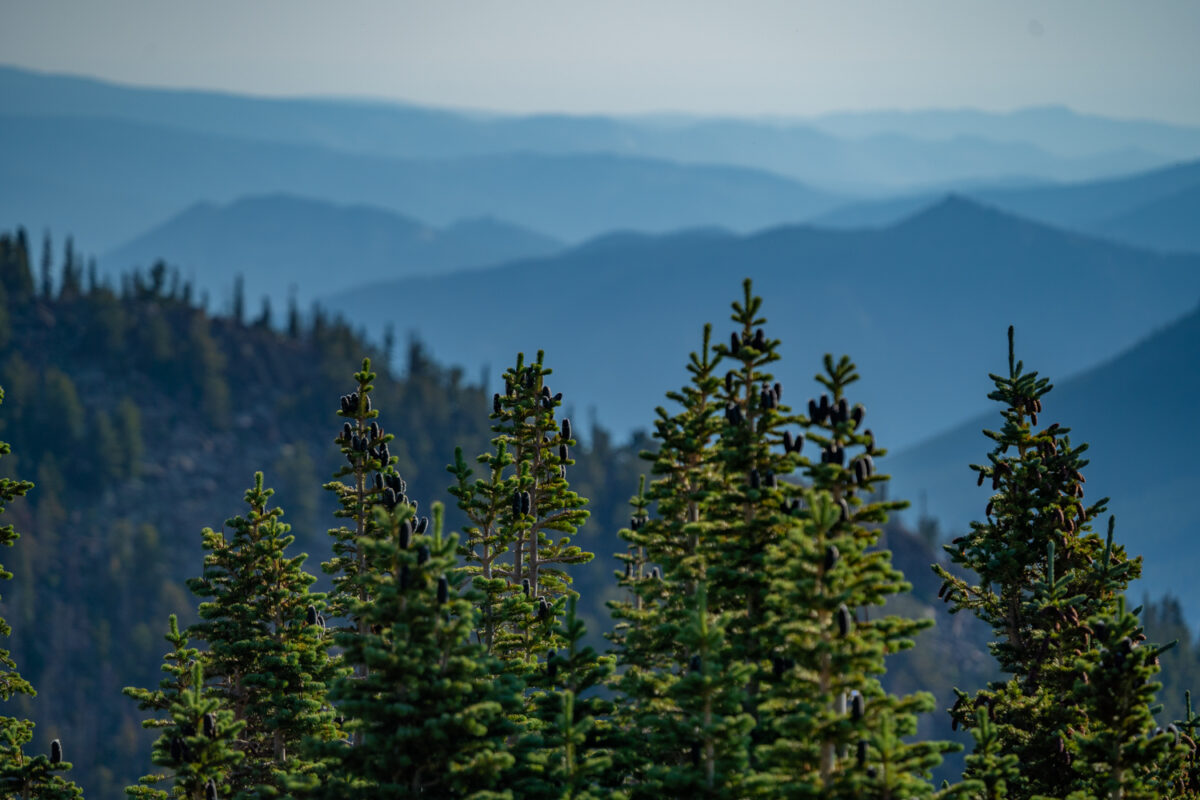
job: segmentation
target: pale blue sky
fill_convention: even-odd
[[[539,0],[387,2],[380,0],[202,0],[0,0],[0,62],[144,85],[207,88],[272,95],[352,95],[508,111],[637,112],[665,110],[742,115],[802,115],[867,108],[971,107],[998,110],[1056,102],[1089,112],[1200,124],[1200,3],[1195,0],[1059,0],[1055,2],[954,0],[781,2],[750,0],[727,2],[656,0],[585,2]]]

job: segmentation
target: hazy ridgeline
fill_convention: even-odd
[[[972,694],[999,675],[987,649],[990,631],[967,614],[945,615],[946,585],[932,573],[937,522],[920,519],[920,536],[883,520],[896,497],[882,480],[894,461],[860,424],[860,412],[837,404],[851,373],[830,363],[825,387],[771,383],[778,342],[762,335],[748,294],[734,346],[721,338],[688,390],[655,424],[656,434],[617,447],[601,428],[561,425],[563,408],[580,400],[539,391],[556,382],[516,365],[499,396],[430,360],[416,341],[399,357],[355,334],[358,320],[249,311],[217,318],[196,307],[193,287],[166,267],[127,276],[117,289],[98,282],[74,252],[39,269],[22,234],[2,239],[0,357],[5,475],[34,479],[37,487],[7,510],[22,539],[12,552],[4,609],[16,664],[40,694],[13,698],[7,711],[39,722],[29,752],[48,753],[50,739],[62,738],[73,777],[94,797],[114,797],[149,769],[151,736],[121,687],[156,685],[168,613],[195,624],[198,601],[182,583],[201,574],[201,527],[225,531],[222,543],[255,518],[238,499],[258,468],[279,492],[259,509],[282,508],[310,573],[331,555],[326,528],[361,519],[370,540],[368,563],[391,563],[431,605],[404,625],[444,613],[478,631],[491,607],[515,637],[489,661],[462,638],[463,655],[491,670],[546,693],[524,705],[496,682],[489,696],[509,710],[480,729],[521,743],[510,760],[478,748],[479,772],[462,772],[461,796],[498,781],[521,796],[653,791],[691,796],[709,784],[733,795],[787,793],[796,781],[862,793],[892,776],[920,797],[933,791],[919,776],[927,752],[902,750],[892,736],[911,723],[921,742],[972,741],[948,730],[955,686]],[[421,517],[438,500],[447,504],[446,531],[493,525],[496,536],[522,536],[532,522],[555,519],[567,497],[551,487],[559,466],[590,514],[572,542],[596,558],[564,566],[592,638],[613,628],[605,601],[616,601],[626,625],[616,639],[621,679],[610,692],[579,697],[576,734],[560,728],[563,692],[604,681],[611,666],[584,651],[579,628],[553,629],[555,620],[569,618],[565,594],[523,587],[519,573],[496,583],[493,607],[468,592],[452,613],[441,611],[437,570],[458,575],[452,553],[417,552],[436,522],[413,532],[406,503],[371,488],[370,474],[401,475]],[[850,692],[840,713],[778,724],[806,726],[832,748],[810,757],[767,735],[766,721],[812,691],[796,661],[808,648],[754,625],[783,626],[811,600],[804,581],[821,580],[822,570],[842,571],[821,628],[797,636],[833,637],[842,623],[866,649],[846,649],[843,676],[867,702],[861,714]],[[268,781],[302,795],[316,791],[306,774],[338,787],[354,762],[323,749],[288,745],[283,762],[248,745],[232,711],[215,722],[213,741],[245,754],[241,767],[210,766],[216,782]],[[489,427],[528,413],[549,415],[536,428],[503,428],[516,458],[544,458],[541,474],[507,467],[473,493],[466,515],[447,492],[456,445],[480,478],[488,479],[487,464],[471,464],[474,454],[492,452]],[[1186,717],[1181,694],[1198,672],[1192,640],[1176,602],[1145,611],[1151,641],[1180,638],[1181,646],[1162,655],[1162,724]],[[365,387],[349,377],[363,354],[404,363],[403,378],[379,368],[369,397],[391,439],[387,451],[359,447],[340,430],[337,397]],[[1129,775],[1149,782],[1181,756],[1167,734]],[[351,490],[348,519],[334,520],[334,495],[318,489],[339,468]],[[370,748],[373,734],[347,721],[311,722],[310,735],[357,736]],[[725,723],[693,728],[691,700],[709,692]],[[238,703],[215,656],[197,656],[224,692],[202,702]],[[638,698],[658,679],[679,684],[662,695],[679,704],[672,713]],[[1076,721],[1070,752],[1081,759],[1103,726]],[[157,756],[177,764],[170,732],[187,714],[176,708]],[[322,577],[311,602],[337,609],[337,588]],[[906,621],[937,620],[901,653]],[[984,781],[1004,771],[997,764],[973,761],[967,777]],[[373,419],[361,404],[341,411],[357,432]],[[1004,748],[1012,720],[997,712],[993,747]],[[202,790],[210,773],[179,768],[181,783]],[[873,657],[873,636],[891,642],[885,674]],[[572,740],[574,771],[548,773]],[[912,587],[879,570],[885,549]],[[509,501],[525,479],[532,490],[529,511]],[[640,474],[659,482],[630,510]],[[693,499],[673,488],[671,475],[697,483]],[[953,759],[937,773],[957,782],[963,762]],[[981,463],[991,443],[976,434],[973,463]],[[695,617],[697,587],[704,582],[707,617]],[[332,643],[336,620],[328,609],[320,636]],[[288,605],[303,633],[306,599]],[[382,599],[399,583],[364,583]],[[671,648],[658,640],[657,624],[676,631]],[[371,492],[367,506],[355,507],[356,485]],[[973,485],[965,465],[955,465],[965,492]],[[1098,663],[1079,668],[1099,677],[1113,666]],[[261,732],[264,721],[252,714],[240,719]],[[795,583],[797,595],[780,594],[780,581]],[[705,464],[694,476],[670,470]],[[688,502],[704,510],[689,524]],[[278,768],[249,769],[263,757]],[[1136,553],[1139,539],[1117,535]],[[905,700],[925,690],[937,700]],[[956,582],[973,579],[947,565]],[[346,614],[366,614],[349,599]],[[420,674],[415,662],[395,674]]]

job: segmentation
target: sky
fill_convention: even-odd
[[[0,63],[150,86],[199,88],[267,95],[357,96],[509,112],[626,113],[668,111],[745,116],[770,115],[806,116],[842,110],[972,107],[1000,111],[1031,105],[1062,104],[1087,112],[1200,125],[1200,3],[1195,0],[1024,0],[788,1],[626,0],[581,3],[574,0],[341,0],[203,0],[0,0]]]

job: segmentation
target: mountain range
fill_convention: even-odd
[[[963,190],[963,194],[1009,212],[1062,227],[1152,249],[1200,252],[1200,227],[1195,223],[1200,217],[1200,160],[1193,160],[1131,175],[1072,184],[1019,187],[976,187]],[[894,223],[924,208],[939,202],[943,195],[936,192],[923,192],[873,200],[852,202],[816,217],[811,221],[822,226],[846,229],[883,226]]]
[[[428,160],[359,155],[313,146],[230,138],[103,117],[0,116],[0,177],[7,189],[0,197],[0,217],[34,228],[47,227],[71,231],[86,248],[102,251],[115,247],[201,201],[226,204],[248,194],[286,193],[346,204],[369,204],[442,227],[464,218],[494,216],[557,238],[576,241],[620,228],[662,231],[698,225],[721,225],[745,231],[804,218],[833,207],[841,199],[771,173],[724,165],[703,166],[610,154],[553,155],[522,153]]]
[[[666,391],[685,381],[683,354],[700,346],[701,324],[713,320],[718,341],[728,336],[728,304],[746,275],[767,299],[768,332],[781,338],[786,358],[779,370],[785,386],[806,386],[824,353],[849,353],[857,359],[864,379],[856,394],[872,411],[874,429],[884,445],[909,445],[986,409],[987,380],[984,365],[1000,350],[1009,323],[1023,331],[1031,359],[1059,375],[1099,363],[1192,306],[1200,295],[1200,256],[1158,255],[1030,222],[955,196],[894,226],[874,231],[833,231],[790,225],[745,236],[710,229],[659,236],[614,234],[548,257],[524,259],[495,268],[374,284],[332,295],[324,301],[356,323],[377,331],[403,309],[401,327],[425,339],[438,359],[468,366],[508,363],[516,351],[543,348],[568,399],[582,407],[595,406],[604,424],[622,432],[651,425],[652,410]],[[807,398],[789,395],[788,402],[801,407]]]
[[[165,255],[193,281],[195,287],[216,299],[229,295],[236,276],[243,276],[246,298],[255,304],[263,295],[281,301],[285,290],[304,307],[318,294],[367,282],[438,273],[453,269],[484,266],[493,262],[549,254],[563,247],[560,241],[489,217],[463,220],[441,229],[388,211],[363,205],[341,205],[285,195],[247,196],[225,206],[198,203],[155,229],[101,256],[100,262],[120,267],[147,266]]]
[[[469,112],[390,103],[313,99],[268,99],[207,92],[146,89],[0,67],[0,91],[6,114],[103,117],[226,137],[321,147],[388,158],[454,158],[520,152],[566,155],[600,152],[700,164],[718,163],[774,172],[807,183],[847,190],[896,190],[915,185],[1019,177],[1077,180],[1144,169],[1175,159],[1200,155],[1200,130],[1140,121],[1121,121],[1078,114],[1062,109],[993,114],[965,111],[922,112],[915,114],[837,115],[815,120],[779,119],[744,120],[682,116],[605,117],[543,114],[519,116]]]

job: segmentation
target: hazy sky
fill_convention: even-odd
[[[1056,2],[948,0],[782,2],[677,0],[582,2],[567,0],[386,2],[382,0],[0,0],[0,62],[147,85],[208,88],[275,95],[354,95],[510,111],[633,112],[665,110],[737,114],[806,114],[864,108],[971,107],[1001,110],[1032,104],[1062,103],[1084,111],[1200,124],[1200,3],[1196,0],[1060,0]]]

